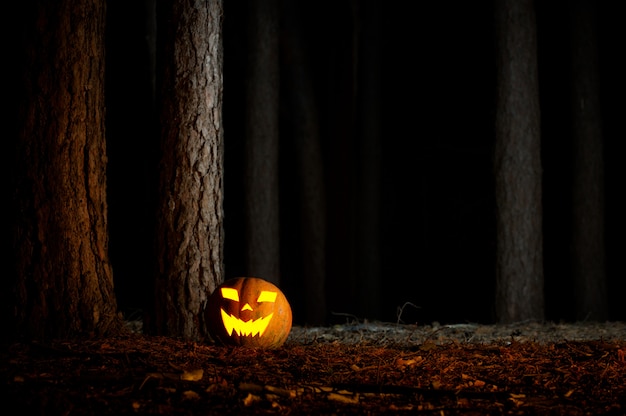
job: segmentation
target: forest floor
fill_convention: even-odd
[[[45,344],[14,344],[0,348],[0,374],[4,382],[2,406],[16,414],[59,415],[108,415],[313,414],[317,415],[366,414],[482,415],[487,414],[579,415],[602,414],[626,415],[626,323],[583,324],[449,325],[412,326],[381,323],[356,323],[338,326],[317,328],[294,327],[285,346],[275,350],[232,348],[133,333],[113,338],[84,341],[58,341]]]

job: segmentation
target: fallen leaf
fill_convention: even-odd
[[[183,399],[188,400],[196,400],[200,399],[200,395],[196,392],[192,390],[188,390],[184,392],[183,393]]]
[[[196,369],[194,370],[186,371],[185,370],[181,376],[181,380],[192,381],[198,381],[202,379],[203,375],[203,369]]]
[[[243,401],[243,404],[246,406],[250,406],[255,403],[261,401],[261,398],[258,396],[251,393],[249,393]]]
[[[354,396],[347,396],[340,394],[331,392],[327,396],[329,400],[337,401],[342,403],[351,404],[358,404],[359,400],[358,395]]]
[[[283,388],[271,386],[272,385],[265,385],[265,390],[276,395],[284,397],[292,397],[290,398],[296,397],[296,393],[295,390],[288,390]]]
[[[430,351],[437,348],[437,346],[434,342],[430,341],[427,341],[425,342],[418,348],[422,351]]]
[[[396,360],[396,366],[400,367],[404,367],[411,366],[417,363],[419,361],[416,359],[406,359],[400,358]]]
[[[241,382],[238,387],[241,390],[249,392],[260,393],[262,392],[264,388],[262,385],[254,383]]]

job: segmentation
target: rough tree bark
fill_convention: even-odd
[[[498,321],[504,323],[529,320],[542,320],[544,315],[543,241],[542,232],[542,171],[540,157],[540,122],[537,65],[536,24],[532,0],[497,0],[495,4],[497,79],[494,162],[495,173],[497,242],[496,265],[496,312]]]
[[[158,333],[190,339],[201,339],[207,334],[202,315],[208,296],[223,279],[223,145],[222,118],[222,0],[166,2],[158,11],[163,34],[161,47],[163,71],[161,82],[161,133],[162,155],[160,171],[160,204],[157,221],[157,243],[158,269],[155,304],[155,328]]]
[[[280,277],[279,194],[279,17],[277,0],[249,2],[248,46],[249,50],[248,68],[246,82],[247,95],[246,108],[246,172],[245,176],[246,220],[246,269],[248,275],[260,277],[279,285]]]
[[[574,281],[577,319],[603,321],[608,318],[604,233],[604,184],[603,143],[600,108],[597,46],[597,38],[595,30],[595,3],[587,0],[571,1],[572,100],[574,147],[572,251]]]
[[[14,334],[37,339],[108,334],[121,329],[121,319],[118,315],[108,254],[106,185],[106,155],[104,129],[104,48],[105,5],[103,1],[62,0],[54,3],[39,2],[26,9],[23,40],[24,66],[22,73],[23,90],[15,159],[16,214],[14,232],[15,249],[14,312]]]

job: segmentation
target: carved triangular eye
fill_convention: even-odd
[[[269,291],[262,291],[259,296],[257,300],[258,303],[265,302],[275,302],[277,296],[277,292]]]
[[[238,302],[239,301],[239,297],[237,289],[224,287],[225,288],[221,288],[222,298],[227,299]]]

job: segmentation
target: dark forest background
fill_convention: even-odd
[[[495,211],[493,167],[495,67],[493,6],[491,2],[369,2],[341,0],[330,2],[299,1],[288,13],[281,6],[281,28],[295,23],[303,37],[302,47],[312,82],[322,155],[327,225],[325,281],[326,293],[326,324],[353,318],[425,323],[432,322],[494,322],[495,262]],[[151,289],[158,138],[155,115],[156,17],[153,1],[114,2],[107,3],[106,85],[110,250],[119,307],[129,314],[144,309],[153,294]],[[572,163],[570,95],[570,25],[567,0],[536,3],[538,35],[542,137],[546,318],[554,321],[575,319],[570,252]],[[624,28],[616,8],[608,2],[597,2],[598,49],[605,158],[606,238],[610,320],[626,320],[626,272],[621,258],[626,248],[623,191],[624,166],[622,154],[624,102],[626,65],[623,60]],[[244,151],[245,75],[249,49],[247,38],[247,1],[224,1],[225,274],[227,278],[245,275]],[[287,32],[281,29],[280,231],[281,261],[280,285],[293,306],[295,323],[306,324],[303,309],[308,297],[302,290],[302,243],[300,237],[299,200],[290,98],[281,74],[289,72]],[[379,73],[380,94],[368,95],[377,101],[380,132],[373,164],[363,165],[362,115],[353,104],[367,98],[362,87],[373,67]],[[380,286],[375,302],[361,302],[360,279],[371,263],[358,247],[363,235],[378,236],[373,254]],[[364,199],[374,186],[379,221],[361,222]],[[365,61],[369,47],[379,50],[378,59]],[[373,3],[378,11],[366,11]]]

